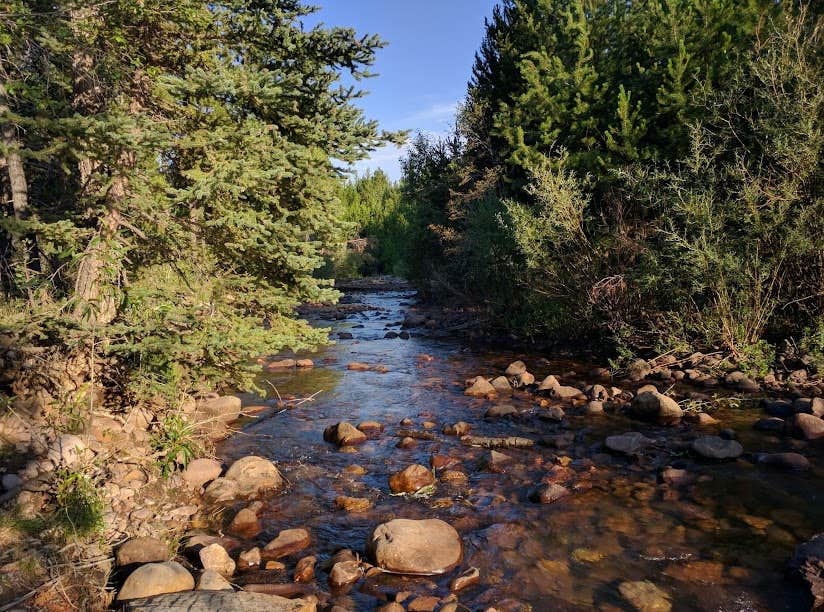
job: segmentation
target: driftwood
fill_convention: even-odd
[[[493,437],[471,436],[462,436],[461,441],[465,444],[471,446],[477,446],[487,448],[519,448],[530,447],[535,444],[534,440],[515,436],[505,437]]]

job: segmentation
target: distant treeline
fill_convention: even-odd
[[[343,190],[350,216],[373,243],[371,270],[400,272],[418,281],[431,296],[481,305],[494,321],[528,338],[605,341],[620,355],[716,346],[752,370],[764,370],[784,340],[824,364],[824,32],[820,4],[766,0],[650,0],[504,0],[490,18],[453,136],[439,141],[417,136],[403,162],[403,178],[394,190],[383,175],[369,176]]]

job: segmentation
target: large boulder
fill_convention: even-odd
[[[656,391],[644,391],[635,397],[630,407],[630,414],[640,419],[655,421],[671,421],[679,419],[683,416],[683,411],[675,400]]]
[[[117,600],[126,600],[162,594],[193,590],[195,585],[193,576],[181,565],[173,560],[161,563],[151,563],[141,566],[129,575],[118,594]]]
[[[238,592],[201,590],[182,593],[169,594],[127,601],[122,608],[127,612],[257,612],[263,610],[270,612],[315,612],[318,608],[314,601],[299,599],[290,599],[273,595],[240,591]]]
[[[812,610],[824,609],[824,532],[814,536],[808,541],[797,546],[788,564],[789,575],[794,579],[798,580],[806,585],[812,598]]]
[[[440,519],[413,520],[407,519],[396,519],[377,526],[366,543],[367,552],[373,562],[383,570],[394,573],[420,575],[436,575],[445,573],[460,563],[463,553],[461,538],[454,528]]]
[[[694,452],[700,456],[707,459],[720,460],[734,459],[740,457],[743,453],[743,447],[737,441],[725,439],[717,436],[703,436],[693,441],[691,447]]]

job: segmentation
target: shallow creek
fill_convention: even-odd
[[[807,473],[780,472],[745,460],[714,464],[696,461],[682,445],[700,433],[695,424],[659,427],[612,414],[586,415],[583,406],[563,405],[567,416],[561,424],[542,420],[535,397],[518,394],[498,399],[524,412],[516,418],[484,420],[484,413],[495,402],[463,396],[465,378],[501,375],[509,362],[522,358],[538,380],[552,372],[568,385],[586,379],[592,364],[553,360],[552,356],[477,352],[459,339],[441,339],[413,330],[412,339],[384,339],[387,330],[397,331],[415,294],[395,291],[351,294],[348,299],[371,307],[338,320],[316,322],[353,335],[313,355],[315,369],[264,373],[261,386],[273,385],[281,396],[315,397],[290,410],[270,409],[255,417],[217,450],[228,463],[249,453],[273,459],[290,484],[284,492],[265,500],[264,532],[248,545],[262,545],[286,528],[306,527],[313,536],[310,548],[286,560],[285,572],[258,572],[244,580],[256,582],[290,582],[295,560],[310,553],[324,560],[341,547],[362,553],[368,533],[379,523],[395,518],[441,518],[457,528],[465,547],[462,565],[443,577],[376,576],[361,581],[347,592],[333,593],[330,601],[351,610],[374,610],[400,591],[447,596],[449,579],[471,566],[480,569],[481,583],[459,593],[459,602],[477,611],[509,598],[533,605],[533,610],[627,610],[617,588],[622,581],[650,580],[670,595],[675,610],[796,610],[801,605],[797,589],[783,579],[784,564],[796,544],[824,527],[824,475],[821,449],[802,448],[815,467]],[[390,495],[387,477],[414,462],[429,466],[432,454],[453,456],[469,478],[468,484],[438,483],[434,495],[419,499]],[[733,428],[747,453],[796,450],[792,441],[752,431],[752,424],[760,415],[759,409],[726,407],[712,412],[721,425],[700,431]],[[498,449],[513,459],[503,470],[489,470],[489,450],[465,446],[458,437],[441,434],[442,426],[460,421],[471,423],[473,435],[526,437],[544,442],[528,449]],[[323,441],[323,429],[342,420],[357,424],[370,419],[385,424],[385,430],[350,454]],[[602,449],[605,436],[637,430],[658,441],[649,453],[633,459],[609,455]],[[553,472],[573,494],[550,505],[529,502],[526,493],[556,466]],[[424,431],[424,421],[434,422],[434,440],[419,440],[416,449],[397,449],[399,428]],[[687,469],[694,482],[680,487],[661,485],[658,474],[667,464]],[[360,513],[348,513],[335,507],[336,496],[370,497],[375,507]],[[352,361],[385,365],[388,372],[346,370]],[[325,572],[317,571],[316,587],[328,593]],[[360,477],[343,470],[356,463],[367,471]],[[406,416],[415,422],[407,428],[399,424]],[[246,404],[261,404],[261,399],[249,396]],[[612,382],[631,390],[631,383]]]

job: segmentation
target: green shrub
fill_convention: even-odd
[[[65,533],[76,537],[83,538],[96,534],[102,531],[104,527],[103,514],[104,504],[97,488],[90,477],[85,472],[62,469],[56,473],[56,492],[55,497],[56,505],[55,520]]]
[[[167,477],[180,467],[184,467],[192,460],[203,454],[203,447],[195,432],[195,427],[182,415],[172,413],[165,416],[152,436],[151,443],[152,448],[160,454],[159,463],[163,477]]]

